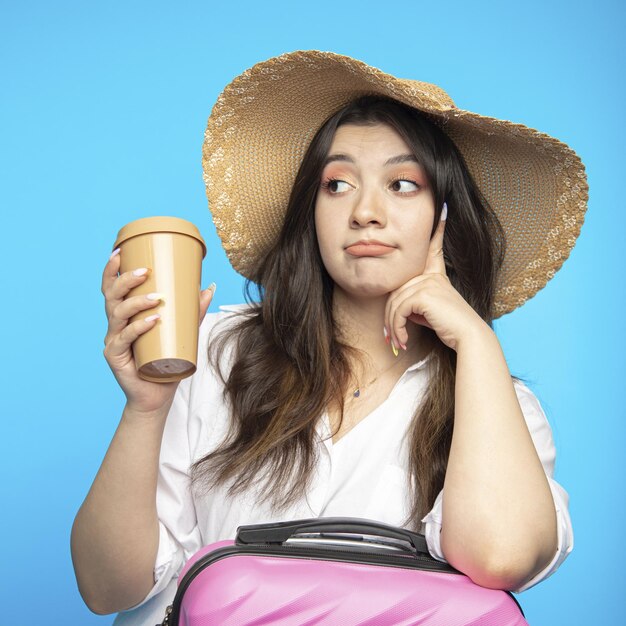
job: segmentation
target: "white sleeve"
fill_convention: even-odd
[[[549,565],[535,576],[516,592],[524,591],[553,574],[573,549],[574,540],[572,527],[568,509],[568,494],[553,478],[556,452],[549,423],[537,399],[527,386],[520,382],[514,381],[515,390],[527,425],[539,457],[545,471],[552,494],[557,517],[557,550]],[[425,527],[425,534],[429,550],[432,556],[438,560],[445,561],[441,546],[440,535],[442,524],[443,489],[438,495],[432,509],[422,520]]]

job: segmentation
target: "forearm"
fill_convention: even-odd
[[[140,415],[125,407],[122,418],[93,484],[74,522],[71,539],[72,556],[80,591],[87,605],[96,613],[110,613],[129,608],[143,599],[154,583],[153,570],[158,546],[159,532],[156,504],[156,491],[160,445],[167,412],[165,408],[152,415]]]
[[[545,566],[556,550],[556,516],[552,497],[546,477],[525,422],[500,345],[494,333],[486,325],[459,343],[457,350],[454,429],[444,488],[442,536],[442,550],[451,563],[485,586],[517,588]]]

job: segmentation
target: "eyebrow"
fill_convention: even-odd
[[[417,158],[412,154],[402,154],[389,158],[383,165],[387,166],[410,162],[419,164]],[[339,154],[328,155],[324,163],[324,167],[330,163],[339,161],[344,162],[354,163],[354,159],[348,155],[339,153]]]

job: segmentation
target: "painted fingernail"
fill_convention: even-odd
[[[147,299],[152,301],[159,300],[163,300],[163,294],[157,292],[153,292],[146,295]]]
[[[211,290],[213,294],[215,293],[216,289],[216,283],[214,282],[209,285],[208,290]]]
[[[392,346],[392,351],[395,357],[397,357],[399,353],[398,350],[393,342],[392,341],[391,348]]]
[[[441,218],[440,216],[441,221],[445,221],[447,218],[447,212],[448,210],[446,201],[445,203],[444,201],[443,206],[441,213]]]
[[[154,314],[149,316],[144,319],[145,322],[151,322],[162,317],[158,314]]]
[[[407,351],[407,346],[404,344],[400,343],[400,348],[401,348],[405,351]]]
[[[146,268],[139,268],[134,270],[133,270],[132,274],[135,276],[141,276],[145,275],[148,271],[148,269]]]
[[[390,340],[388,331],[387,330],[386,326],[384,326],[383,331],[384,336],[385,340],[386,343],[389,344]]]
[[[116,248],[112,253],[109,258],[109,260],[111,260],[120,253],[121,248]]]

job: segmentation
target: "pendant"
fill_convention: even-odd
[[[353,397],[358,398],[360,395],[360,388],[357,388],[353,393]]]

